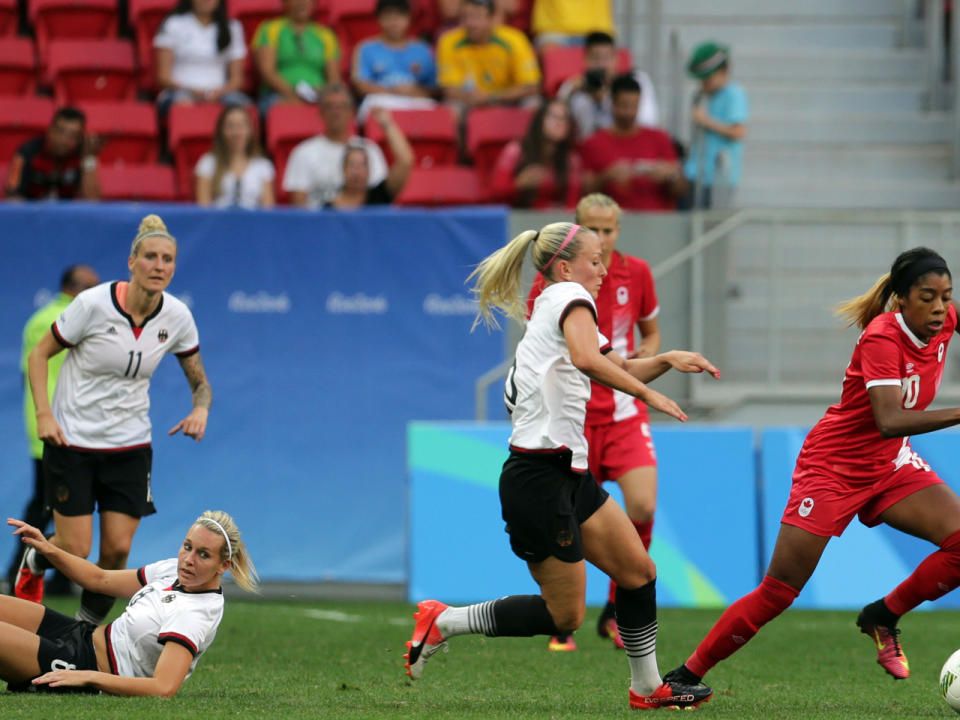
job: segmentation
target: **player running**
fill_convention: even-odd
[[[257,585],[256,571],[233,519],[225,512],[207,510],[190,526],[177,557],[149,564],[137,570],[106,570],[67,552],[45,539],[39,530],[19,520],[7,519],[15,534],[69,578],[94,592],[131,599],[123,613],[110,624],[98,626],[83,620],[73,620],[42,605],[12,597],[0,596],[0,677],[14,689],[67,689],[127,696],[173,696],[196,667],[200,657],[212,644],[223,615],[222,575],[229,570],[239,588],[254,592]]]
[[[585,432],[589,450],[588,463],[592,475],[598,482],[615,481],[623,492],[626,512],[647,550],[650,546],[656,502],[657,476],[656,459],[646,405],[635,397],[593,381],[587,407]],[[654,356],[660,349],[660,335],[657,317],[659,310],[652,273],[644,260],[619,253],[615,248],[620,229],[620,207],[612,198],[599,192],[581,198],[576,209],[576,221],[599,235],[602,247],[601,261],[608,271],[596,299],[597,321],[600,332],[610,340],[613,350],[623,357],[634,359]],[[617,626],[615,611],[616,583],[610,580],[607,602],[597,622],[597,633],[604,638],[611,638],[615,648],[624,648]],[[569,651],[577,649],[573,635],[550,638],[548,648],[555,651]],[[528,314],[545,286],[544,276],[537,274],[528,297]],[[635,345],[634,326],[640,330],[641,342]]]
[[[188,307],[165,291],[175,273],[177,244],[157,215],[147,215],[141,223],[128,257],[130,282],[103,283],[78,294],[28,356],[28,373],[36,408],[38,437],[44,442],[43,461],[47,505],[52,508],[55,527],[52,543],[79,557],[88,557],[92,540],[92,516],[95,505],[100,511],[100,545],[98,565],[106,569],[123,569],[140,519],[155,512],[150,483],[152,458],[148,387],[159,362],[168,353],[176,354],[192,391],[194,410],[171,430],[199,440],[204,436],[212,396],[200,355],[197,329]],[[43,572],[48,565],[30,548],[26,549],[15,588],[15,596],[40,602],[43,595]],[[113,597],[84,590],[77,618],[96,624],[102,622],[115,602]],[[51,408],[47,392],[47,361],[65,348],[70,348],[58,379]]]
[[[495,308],[520,321],[525,313],[519,290],[524,255],[528,248],[547,285],[536,301],[506,383],[506,399],[513,423],[509,455],[499,479],[502,514],[514,553],[525,561],[542,594],[510,597],[463,607],[451,607],[435,600],[419,602],[413,636],[407,644],[407,675],[419,679],[427,660],[454,635],[482,633],[491,637],[571,634],[582,622],[585,612],[585,558],[617,581],[616,602],[620,627],[631,672],[629,703],[632,708],[693,707],[708,699],[712,692],[705,684],[662,683],[656,660],[656,569],[625,513],[592,478],[588,469],[584,421],[592,377],[683,421],[687,418],[674,402],[644,385],[672,367],[684,372],[720,372],[698,353],[675,351],[648,358],[623,359],[597,330],[595,301],[607,272],[602,263],[602,244],[596,233],[573,223],[553,223],[537,231],[525,231],[480,263],[474,273],[481,320],[496,326]]]
[[[791,491],[769,567],[759,587],[728,607],[685,664],[667,674],[664,680],[695,684],[715,665],[743,646],[761,627],[784,611],[794,600],[812,574],[830,537],[840,535],[856,514],[867,527],[883,523],[939,546],[909,577],[887,595],[864,607],[855,621],[862,632],[870,636],[877,647],[877,662],[897,680],[909,676],[909,666],[899,641],[898,618],[927,600],[935,600],[960,585],[960,499],[910,446],[909,436],[960,424],[960,408],[926,411],[940,385],[948,343],[957,327],[957,312],[951,301],[952,279],[944,258],[928,248],[915,248],[898,255],[891,268],[868,292],[841,305],[837,311],[863,329],[846,371],[840,403],[830,407],[806,438],[796,464]]]

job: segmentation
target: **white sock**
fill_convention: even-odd
[[[490,635],[495,634],[493,620],[493,606],[496,601],[489,601],[461,607],[449,607],[437,617],[437,626],[443,636],[447,638],[459,635],[484,633]]]
[[[657,621],[638,629],[618,627],[623,640],[631,672],[631,689],[636,693],[642,695],[649,695],[662,684],[657,662],[656,649]]]

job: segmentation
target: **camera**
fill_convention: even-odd
[[[604,86],[606,79],[606,74],[604,68],[594,68],[586,71],[584,75],[584,85],[585,89],[592,92],[599,90]]]

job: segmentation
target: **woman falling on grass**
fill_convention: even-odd
[[[224,512],[207,510],[190,526],[177,556],[135,569],[107,570],[68,553],[48,541],[39,530],[17,519],[6,520],[25,543],[40,553],[57,569],[86,589],[116,597],[131,598],[122,615],[109,624],[97,626],[85,621],[72,619],[42,605],[14,597],[0,596],[0,678],[7,681],[11,689],[68,690],[130,696],[174,696],[195,668],[201,655],[211,646],[223,614],[222,576],[229,570],[238,586],[250,592],[257,588],[257,574],[232,517]]]

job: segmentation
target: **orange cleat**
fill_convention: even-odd
[[[560,652],[566,652],[578,650],[572,635],[566,635],[562,636],[555,636],[551,637],[547,648],[551,651]]]
[[[862,611],[857,619],[857,624],[861,631],[871,637],[877,649],[877,661],[885,671],[895,679],[907,679],[910,674],[909,663],[901,648],[899,640],[900,629],[871,624]]]
[[[421,676],[427,660],[441,648],[447,649],[446,640],[440,632],[436,625],[436,619],[448,606],[435,600],[426,600],[417,604],[417,611],[414,615],[416,622],[411,640],[406,642],[408,652],[404,655],[406,674],[413,679],[417,679]]]
[[[624,649],[624,645],[618,627],[616,619],[611,617],[605,620],[602,625],[602,631],[601,636],[606,637],[612,640],[615,649]]]
[[[694,685],[690,685],[673,682],[664,682],[649,695],[640,695],[629,689],[629,705],[631,709],[645,710],[666,708],[679,709],[694,709],[711,698],[712,690],[707,686],[701,683]]]

